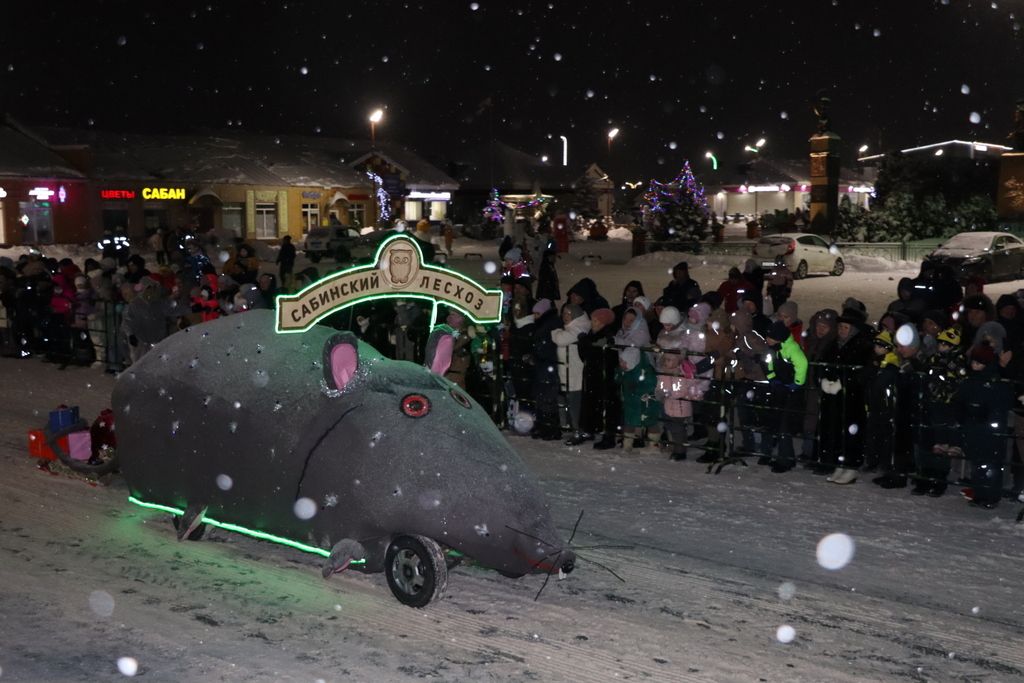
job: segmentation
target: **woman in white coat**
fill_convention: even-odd
[[[563,327],[552,331],[552,339],[558,348],[559,367],[558,373],[563,389],[566,391],[574,435],[565,441],[567,445],[577,445],[589,439],[593,436],[580,432],[580,421],[582,405],[583,361],[578,350],[578,337],[590,331],[591,325],[589,317],[580,305],[568,304],[562,308]]]

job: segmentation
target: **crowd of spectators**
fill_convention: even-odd
[[[443,320],[459,334],[448,378],[466,388],[504,428],[576,447],[592,440],[594,449],[663,450],[671,459],[715,463],[748,456],[780,475],[802,465],[837,485],[850,485],[868,471],[882,488],[911,488],[915,495],[943,496],[951,479],[970,481],[964,492],[976,506],[994,507],[1007,487],[1014,496],[1024,487],[1024,428],[1024,302],[1014,294],[991,301],[977,279],[962,285],[948,268],[923,266],[919,277],[900,280],[896,298],[872,325],[866,306],[851,296],[802,320],[785,265],[748,261],[707,292],[691,277],[686,261],[677,263],[658,296],[648,295],[642,281],[629,282],[617,300],[609,302],[589,277],[573,284],[562,299],[557,271],[557,243],[542,233],[516,245],[510,239],[501,245],[503,309],[500,325],[474,325],[455,309]],[[6,354],[23,358],[38,355],[61,365],[101,363],[110,373],[124,369],[177,329],[253,309],[274,307],[278,291],[293,291],[319,276],[310,269],[294,274],[295,248],[287,240],[277,254],[278,275],[269,271],[244,240],[222,248],[182,230],[160,233],[155,265],[119,245],[80,264],[32,252],[17,259],[0,258],[0,300],[7,313]],[[332,314],[321,323],[352,331],[389,357],[420,363],[432,321],[430,307],[416,299],[367,302]]]

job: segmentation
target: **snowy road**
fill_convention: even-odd
[[[1024,681],[1024,578],[1023,525],[1013,524],[1014,506],[1005,504],[992,513],[969,509],[957,495],[925,500],[863,484],[840,488],[802,471],[776,476],[759,467],[729,469],[715,477],[693,462],[674,463],[656,456],[574,449],[512,438],[552,501],[556,519],[567,535],[580,510],[585,512],[576,541],[582,556],[616,570],[624,583],[587,560],[564,581],[553,580],[536,602],[541,576],[514,581],[470,566],[453,570],[446,598],[422,611],[399,606],[379,575],[320,578],[318,557],[215,530],[210,541],[178,544],[165,515],[128,505],[122,480],[98,488],[71,478],[40,473],[24,452],[24,434],[60,402],[77,403],[90,418],[107,404],[113,380],[94,371],[3,359],[0,363],[0,392],[6,397],[0,424],[0,681],[100,681],[121,679],[116,659],[134,657],[146,681],[527,681],[893,681]],[[857,543],[851,564],[836,572],[821,568],[814,557],[818,540],[832,532],[848,533]],[[786,624],[796,632],[792,643],[778,642],[777,629]],[[582,549],[611,543],[632,549]]]

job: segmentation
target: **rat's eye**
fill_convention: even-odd
[[[468,398],[464,394],[459,391],[455,389],[450,389],[450,393],[453,398],[461,405],[465,408],[471,408],[471,404]]]
[[[402,399],[401,407],[403,412],[410,417],[417,418],[425,416],[430,410],[430,402],[425,396],[417,394],[409,394]]]

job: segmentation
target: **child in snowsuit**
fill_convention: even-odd
[[[646,355],[637,348],[632,347],[619,350],[619,368],[616,373],[616,381],[620,386],[623,416],[623,446],[626,451],[632,450],[634,437],[641,435],[643,428],[655,426],[661,417],[661,407],[653,396],[657,381],[657,376]]]

